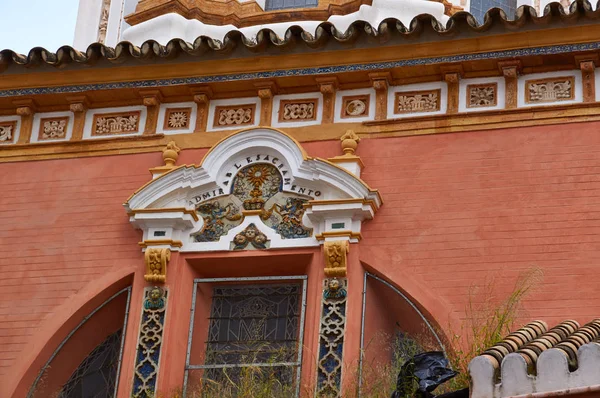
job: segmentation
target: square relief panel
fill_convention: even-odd
[[[434,89],[432,90],[406,91],[407,92],[396,92],[394,102],[394,114],[424,113],[425,112],[436,112],[441,110],[441,89]]]
[[[318,105],[318,98],[310,98],[306,99],[291,99],[281,100],[279,106],[279,117],[278,121],[282,123],[308,121],[313,121],[317,119]]]
[[[572,76],[565,76],[563,77],[554,77],[542,79],[528,80],[525,83],[525,102],[529,104],[546,103],[553,102],[570,101],[575,99],[575,78]]]
[[[466,103],[468,108],[482,108],[495,107],[498,103],[498,84],[494,82],[489,83],[467,85],[466,96],[467,94]]]
[[[16,142],[17,126],[17,120],[9,120],[7,121],[0,121],[0,144],[11,144]]]
[[[70,117],[66,116],[60,117],[53,117],[41,118],[39,124],[39,129],[37,135],[37,141],[39,142],[43,141],[62,140],[66,139],[69,126]]]
[[[128,112],[102,113],[94,114],[93,117],[91,136],[95,137],[116,135],[129,134],[133,134],[140,131],[140,121],[141,111],[130,111]]]
[[[370,99],[370,94],[363,94],[361,95],[343,96],[342,99],[341,115],[339,116],[343,119],[360,118],[369,117]]]
[[[163,126],[163,130],[167,131],[178,130],[188,130],[190,127],[192,112],[192,107],[178,107],[176,108],[167,108],[165,111],[164,121]]]
[[[224,105],[215,107],[213,125],[214,128],[240,127],[254,125],[255,123],[256,103],[248,103],[250,104],[234,105]]]

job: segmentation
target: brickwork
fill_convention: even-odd
[[[510,288],[519,272],[535,266],[545,272],[543,286],[527,303],[526,319],[541,318],[552,324],[568,318],[586,321],[600,314],[600,292],[597,288],[597,249],[600,239],[600,137],[597,133],[600,123],[594,122],[566,128],[555,126],[385,139],[363,139],[357,151],[366,165],[362,177],[369,185],[381,191],[384,202],[375,219],[363,225],[363,241],[356,247],[385,253],[385,264],[378,265],[400,288],[408,278],[441,303],[439,308],[425,308],[435,316],[446,316],[442,308],[449,308],[454,318],[461,318],[470,286],[494,277],[499,293]],[[150,179],[148,168],[162,164],[161,153],[0,164],[1,208],[0,245],[3,255],[0,259],[0,381],[6,378],[16,359],[25,353],[31,337],[45,320],[52,317],[56,308],[102,274],[135,263],[143,267],[143,258],[138,244],[141,234],[132,228],[121,205],[129,195]],[[339,141],[323,141],[302,144],[309,155],[327,158],[339,155]],[[178,164],[198,163],[207,150],[183,150]]]

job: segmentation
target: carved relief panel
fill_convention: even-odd
[[[575,97],[575,78],[572,76],[568,76],[564,77],[548,78],[543,79],[529,80],[525,82],[525,101],[527,104],[566,101],[573,100]]]
[[[423,112],[435,112],[440,110],[441,93],[441,89],[435,89],[433,90],[398,92],[395,94],[394,109],[394,114],[422,113]]]
[[[340,118],[344,119],[351,118],[360,118],[364,117],[369,116],[370,94],[362,94],[364,95],[346,96],[342,96],[342,105]]]
[[[62,139],[66,138],[69,122],[69,116],[64,117],[46,118],[40,119],[40,125],[38,133],[38,141],[48,141],[53,140]]]
[[[311,121],[316,120],[318,108],[318,98],[312,98],[310,99],[300,99],[282,100],[280,101],[279,116],[279,122]]]
[[[467,108],[492,107],[497,105],[498,101],[497,94],[498,96],[498,84],[494,82],[493,83],[473,84],[467,85],[467,98],[466,100]]]
[[[190,106],[185,108],[166,108],[165,115],[163,125],[163,130],[184,130],[189,128],[190,124],[192,109]]]
[[[15,138],[16,134],[17,126],[17,120],[11,121],[0,121],[0,144],[7,144],[16,142]]]
[[[131,111],[129,112],[110,113],[96,114],[93,117],[91,136],[105,136],[126,134],[130,134],[139,132],[140,124],[140,111]]]
[[[244,105],[224,106],[218,106],[215,108],[213,124],[216,127],[241,126],[253,125],[255,122],[254,120],[256,108],[256,104],[242,104]]]

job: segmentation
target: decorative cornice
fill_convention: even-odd
[[[161,87],[195,84],[202,84],[272,78],[334,74],[359,71],[382,70],[410,66],[431,65],[455,62],[502,59],[508,58],[569,53],[573,52],[594,51],[600,50],[600,40],[596,42],[525,48],[510,50],[485,52],[450,56],[419,58],[385,62],[367,63],[292,69],[283,69],[249,73],[186,77],[170,79],[147,80],[66,86],[42,87],[4,90],[0,90],[0,97],[26,96],[31,95],[67,93],[79,93],[96,90],[108,90],[124,88],[138,88]]]
[[[179,248],[183,246],[183,242],[177,240],[167,239],[163,239],[161,240],[158,239],[154,240],[145,240],[141,242],[138,242],[138,245],[143,248],[147,248],[153,246],[165,246],[167,245],[175,248]]]
[[[181,207],[183,208],[157,208],[137,209],[133,209],[127,214],[131,216],[137,214],[143,214],[170,213],[168,212],[176,213],[180,212],[184,214],[188,214],[196,221],[200,221],[196,211],[188,209]]]
[[[336,231],[326,231],[319,234],[315,235],[315,238],[320,241],[324,241],[328,238],[348,238],[352,240],[360,241],[362,238],[362,234],[348,230],[340,230]]]

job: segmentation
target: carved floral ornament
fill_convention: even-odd
[[[38,139],[41,140],[45,140],[62,139],[66,137],[68,124],[69,122],[69,117],[61,117],[57,118],[46,118],[40,120],[40,127]]]
[[[171,253],[170,248],[147,248],[145,252],[146,272],[144,277],[147,282],[158,283],[165,283],[166,281],[167,266],[170,259]]]
[[[574,94],[575,80],[573,76],[568,76],[566,77],[550,78],[526,81],[526,103],[538,103],[553,102],[566,101],[574,99]]]
[[[14,137],[16,133],[16,129],[17,123],[16,121],[9,121],[5,122],[0,122],[0,143],[11,143],[14,141]]]
[[[324,240],[322,236],[330,234],[334,218],[338,229],[334,233],[356,243],[360,237],[361,220],[372,219],[381,202],[379,194],[350,172],[325,160],[310,158],[294,140],[277,130],[266,128],[255,128],[234,134],[220,142],[209,151],[199,166],[171,166],[136,192],[125,204],[133,225],[143,230],[143,239],[148,247],[166,247],[173,251],[245,250],[319,246]],[[159,260],[166,258],[159,253],[148,258],[148,275],[166,275]],[[356,136],[351,134],[343,140],[344,148],[351,152],[356,143]],[[165,149],[176,158],[176,145],[172,143],[173,150]],[[158,239],[165,244],[159,245],[152,242]]]
[[[140,111],[133,111],[131,112],[126,112],[102,114],[98,114],[94,115],[92,130],[92,136],[114,135],[135,133],[139,131]]]
[[[394,113],[399,114],[411,113],[430,112],[440,111],[441,89],[435,89],[433,90],[414,91],[406,92],[399,92],[395,94],[395,104]]]

